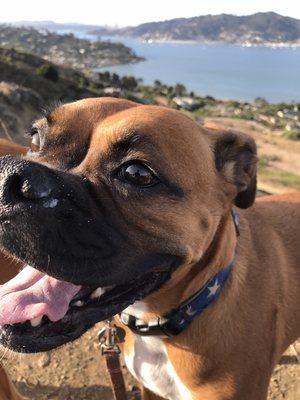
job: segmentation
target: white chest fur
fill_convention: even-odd
[[[130,354],[125,355],[125,362],[129,370],[135,377],[139,381],[148,389],[159,396],[169,400],[188,400],[192,398],[188,390],[181,381],[168,357],[165,345],[162,339],[155,337],[145,337],[134,335],[134,344],[131,350]],[[135,307],[131,305],[130,310],[125,310],[133,314],[138,314],[133,312]],[[141,307],[138,306],[139,312]],[[142,316],[138,313],[140,318]]]

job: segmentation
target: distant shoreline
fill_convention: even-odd
[[[256,43],[246,42],[242,43],[236,42],[211,41],[184,40],[160,39],[151,39],[153,38],[146,39],[130,36],[123,36],[126,38],[136,39],[149,44],[154,43],[158,43],[183,44],[191,44],[214,45],[233,45],[247,48],[254,47],[258,47],[281,48],[300,48],[300,42],[270,42]],[[122,36],[115,35],[121,40]]]
[[[114,34],[109,35],[105,34],[106,35],[100,35],[101,40],[108,40],[111,38],[115,38],[120,42],[124,39],[132,39],[137,40],[144,43],[165,43],[183,45],[191,44],[192,45],[196,44],[209,45],[231,45],[243,47],[247,48],[254,47],[280,48],[300,48],[300,41],[294,42],[264,42],[260,43],[244,42],[232,42],[218,41],[196,40],[182,40],[150,38],[146,39],[142,37],[123,35],[112,35]],[[92,36],[97,37],[97,34],[89,34]]]

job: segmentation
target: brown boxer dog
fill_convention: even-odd
[[[18,262],[0,252],[0,285],[3,284],[13,278],[19,271],[22,265]],[[23,398],[16,390],[14,386],[8,376],[3,366],[0,365],[0,400],[22,400]],[[0,156],[8,155],[12,155],[17,156],[22,154],[26,154],[28,150],[26,147],[19,145],[8,140],[0,138]]]
[[[256,147],[252,138],[240,133],[211,131],[200,127],[191,119],[177,111],[155,106],[146,106],[120,99],[102,98],[83,100],[57,107],[32,125],[32,151],[24,160],[8,157],[0,158],[0,241],[5,250],[29,265],[19,275],[0,289],[1,344],[17,351],[32,352],[49,350],[78,337],[97,322],[122,312],[121,319],[127,333],[124,348],[126,364],[143,385],[143,399],[265,400],[272,370],[282,353],[300,334],[299,305],[300,287],[299,250],[300,194],[262,198],[254,205],[256,186]]]

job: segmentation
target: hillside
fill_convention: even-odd
[[[217,15],[210,15],[188,18],[181,18],[158,22],[152,22],[139,25],[135,27],[129,27],[116,30],[109,30],[108,34],[114,34],[137,37],[145,40],[186,41],[213,42],[238,43],[239,44],[277,44],[281,43],[296,44],[300,44],[300,20],[288,17],[282,16],[273,12],[259,13],[247,16],[238,16],[225,14]],[[103,33],[103,28],[100,28],[99,34]],[[97,30],[93,30],[92,33],[97,33]]]
[[[100,27],[96,25],[89,25],[78,23],[58,23],[50,20],[38,21],[29,21],[23,20],[25,21],[18,21],[10,23],[10,25],[12,25],[16,27],[31,27],[40,30],[45,30],[57,32],[63,31],[68,32],[66,31],[75,32],[87,32],[93,29],[96,29]]]
[[[7,48],[14,48],[17,50],[34,54],[51,62],[83,70],[110,65],[121,64],[136,62],[142,60],[130,48],[120,43],[114,43],[102,41],[92,41],[76,38],[73,34],[61,35],[53,32],[45,31],[39,31],[33,28],[18,27],[14,27],[6,25],[0,25],[0,46]]]
[[[99,95],[99,91],[91,81],[82,73],[66,67],[61,67],[53,64],[33,55],[17,51],[13,49],[0,48],[0,137],[5,131],[16,141],[24,141],[23,133],[26,128],[42,109],[46,105],[54,101],[70,101],[81,98]]]
[[[44,60],[40,57],[20,51],[0,47],[0,81],[5,81],[12,82],[16,84],[24,86],[38,92],[44,102],[59,100],[71,100],[75,97],[86,97],[95,94],[89,86],[89,81],[85,74],[70,67],[60,66]],[[51,70],[55,71],[51,76]],[[50,74],[46,72],[50,70]]]
[[[40,114],[42,109],[54,102],[68,102],[88,97],[109,96],[121,96],[135,101],[148,102],[141,96],[137,96],[133,91],[137,89],[138,83],[133,77],[128,76],[120,77],[116,75],[107,76],[107,73],[91,74],[69,67],[55,64],[35,55],[13,49],[0,47],[0,137],[9,137],[18,142],[24,142],[24,132],[34,118]]]

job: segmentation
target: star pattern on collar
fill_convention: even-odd
[[[186,313],[187,315],[192,316],[196,314],[197,310],[193,309],[190,305],[188,307],[187,305]]]
[[[218,280],[217,278],[212,286],[208,286],[209,293],[207,297],[214,296],[220,288],[220,283],[219,285]]]

